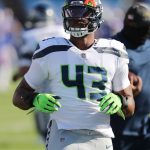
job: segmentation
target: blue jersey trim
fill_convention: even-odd
[[[39,52],[38,52],[35,54],[34,55],[32,59],[42,58],[43,57],[51,53],[56,52],[64,51],[68,51],[68,49],[72,46],[66,45],[52,45],[54,46],[50,46],[44,49]]]

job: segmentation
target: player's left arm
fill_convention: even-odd
[[[121,100],[122,106],[121,108],[124,113],[125,116],[128,117],[132,116],[134,113],[135,108],[135,104],[134,100],[131,86],[128,86],[128,87],[120,91],[116,92],[117,96],[118,94]]]
[[[132,88],[128,77],[129,69],[128,70],[128,65],[127,60],[126,62],[124,58],[124,61],[120,61],[120,66],[117,71],[113,80],[114,80],[113,85],[113,89],[114,93],[118,95],[120,98],[122,104],[121,108],[123,111],[126,117],[132,116],[134,113],[135,106],[133,94]],[[120,60],[122,60],[121,58]]]
[[[125,120],[125,117],[129,117],[133,115],[134,113],[135,106],[132,92],[131,86],[129,86],[124,89],[120,91],[116,92],[112,91],[114,92],[109,93],[106,95],[101,99],[100,98],[99,108],[100,106],[100,111],[101,111],[106,114],[109,115],[115,114],[116,113],[120,116]]]
[[[129,61],[128,54],[125,47],[122,43],[115,42],[117,47],[116,48],[120,54],[120,56],[118,57],[117,69],[113,79],[113,91],[115,91],[115,95],[116,94],[120,97],[121,103],[121,109],[126,117],[132,116],[134,114],[135,104],[133,96],[133,92],[132,89],[131,84],[128,77],[129,72],[129,68],[128,67]]]

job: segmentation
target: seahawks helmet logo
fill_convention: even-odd
[[[92,7],[96,7],[96,6],[101,4],[101,1],[99,0],[66,0],[65,5],[69,5],[69,4],[73,5],[77,5],[82,4],[87,5]]]
[[[95,0],[85,0],[84,4],[87,5],[94,7],[96,7],[96,4]]]

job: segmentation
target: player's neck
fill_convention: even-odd
[[[94,33],[92,34],[90,34],[86,36],[81,38],[77,38],[72,36],[70,38],[70,42],[74,44],[78,49],[82,50],[86,50],[90,48],[93,44],[95,39],[94,38]]]

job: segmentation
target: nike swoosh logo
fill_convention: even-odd
[[[106,145],[106,149],[108,149],[112,147],[112,145]]]

